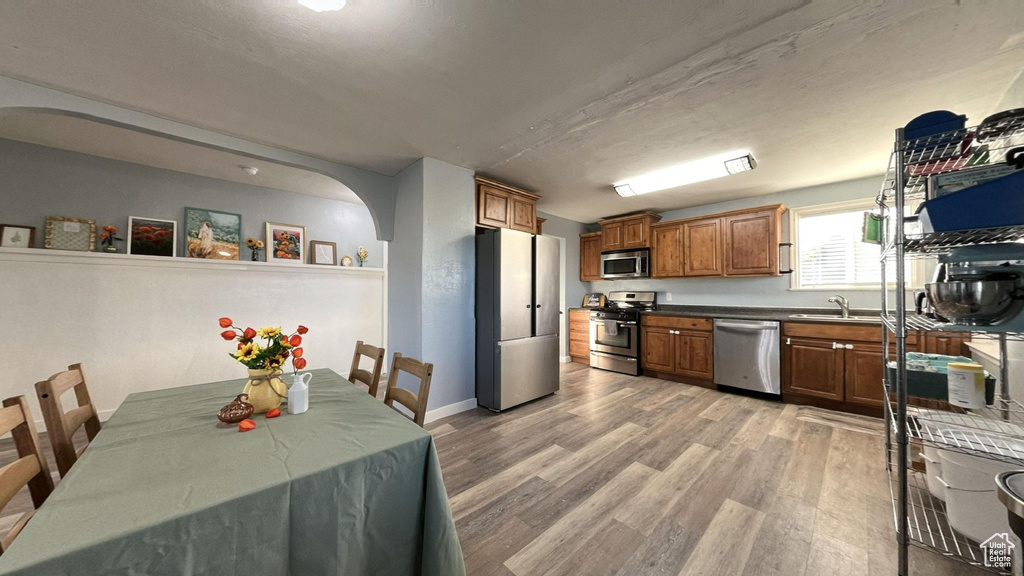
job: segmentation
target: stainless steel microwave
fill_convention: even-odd
[[[644,278],[649,277],[649,249],[642,249],[638,250],[616,251],[601,253],[601,279]]]

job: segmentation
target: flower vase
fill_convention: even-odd
[[[363,267],[364,263],[364,261],[363,259],[359,259],[358,262],[359,267]]]
[[[282,372],[268,369],[249,369],[249,379],[242,392],[248,395],[248,402],[254,406],[254,414],[262,414],[280,406],[287,393],[287,388],[285,384],[280,378]]]
[[[258,251],[254,250],[252,250],[251,253],[251,261],[258,261]]]

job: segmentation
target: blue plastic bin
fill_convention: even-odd
[[[969,229],[993,228],[1007,226],[1024,225],[1024,170],[1018,170],[1013,174],[927,201],[923,204],[919,213],[924,232],[942,232]]]

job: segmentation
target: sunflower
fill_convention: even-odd
[[[266,368],[272,370],[276,370],[281,368],[284,363],[284,358],[280,356],[276,356],[278,357],[268,358],[266,362]]]
[[[256,246],[256,241],[255,239],[250,237],[251,238],[247,238],[246,242],[247,246],[252,247]]]
[[[258,330],[257,333],[258,336],[264,338],[273,338],[281,334],[281,327],[263,327]]]
[[[265,245],[264,245],[263,241],[256,241],[256,248],[259,249],[263,249]]]
[[[255,343],[248,343],[239,348],[235,355],[236,359],[240,362],[246,362],[252,360],[260,351],[260,347]]]

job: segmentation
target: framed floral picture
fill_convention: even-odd
[[[176,233],[177,227],[177,221],[148,218],[132,217],[128,221],[128,227],[129,233],[127,250],[128,254],[172,257],[176,255],[177,237]]]
[[[186,253],[188,257],[193,258],[239,260],[239,244],[241,236],[241,215],[205,209],[185,208]]]
[[[267,222],[266,227],[267,248],[266,255],[267,262],[294,264],[302,264],[306,262],[304,246],[306,241],[306,230],[304,226]]]

